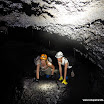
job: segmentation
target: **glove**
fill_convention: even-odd
[[[39,79],[34,80],[37,82],[39,82]]]
[[[66,85],[68,84],[65,79],[64,81],[63,79],[62,83]]]
[[[39,82],[39,79],[33,78],[33,82]]]
[[[61,77],[60,76],[59,81],[62,81],[63,79],[63,77]]]

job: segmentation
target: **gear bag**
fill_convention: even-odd
[[[35,65],[40,64],[40,56],[36,56],[38,57],[34,58],[34,61]],[[46,59],[51,63],[52,63],[52,59],[49,57]]]

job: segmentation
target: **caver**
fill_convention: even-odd
[[[46,54],[42,54],[42,55],[37,57],[34,62],[37,67],[36,68],[36,81],[40,80],[39,79],[39,73],[40,71],[42,75],[42,73],[46,75],[46,77],[52,76],[50,77],[52,77],[54,73],[55,67],[52,63],[52,62],[51,58],[47,57],[47,55]]]
[[[66,59],[61,51],[60,51],[58,52],[57,53],[55,56],[57,58],[59,67],[60,76],[59,81],[63,81],[61,82],[66,85],[69,83],[66,82],[67,68],[72,68],[72,66],[69,66],[69,61],[68,63],[67,57]],[[63,79],[62,73],[62,69],[61,65],[64,65],[64,77]]]

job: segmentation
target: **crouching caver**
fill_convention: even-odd
[[[36,61],[35,59],[35,64],[37,65],[36,72],[36,81],[40,80],[39,79],[39,73],[40,71],[45,74],[48,75],[49,75],[53,76],[55,68],[53,64],[49,61],[46,54],[42,54],[40,57],[39,55]]]
[[[61,51],[57,52],[57,54],[55,56],[57,58],[58,61],[58,65],[59,65],[60,78],[59,78],[59,81],[62,81],[63,84],[67,85],[68,83],[66,82],[67,68],[72,68],[72,66],[69,66],[69,63],[68,61],[67,58],[63,57],[64,56],[63,53]],[[62,75],[62,68],[61,65],[64,65],[64,80]],[[62,81],[63,80],[63,81]]]

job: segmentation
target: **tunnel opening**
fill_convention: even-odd
[[[2,56],[2,60],[5,64],[4,68],[6,69],[7,73],[8,83],[7,81],[8,87],[8,93],[7,91],[8,97],[8,104],[15,104],[30,104],[35,102],[36,103],[41,104],[42,102],[41,103],[42,99],[44,103],[48,102],[48,104],[54,103],[59,104],[80,101],[78,102],[82,102],[82,99],[87,98],[104,98],[104,88],[103,90],[104,84],[103,79],[104,71],[100,69],[97,65],[93,63],[87,58],[83,55],[84,54],[87,54],[87,51],[83,45],[78,42],[74,40],[70,40],[67,36],[60,36],[57,34],[52,34],[39,30],[32,29],[32,27],[28,27],[27,29],[23,28],[15,27],[16,28],[10,27],[8,27],[8,34],[6,40],[7,41],[3,41],[1,47],[3,55]],[[45,91],[41,93],[43,94],[46,93],[46,95],[51,94],[52,94],[56,92],[58,93],[52,97],[52,100],[50,97],[46,98],[48,96],[41,95],[41,97],[38,96],[40,90],[41,89],[43,91],[41,88],[38,90],[30,89],[29,90],[31,94],[29,96],[29,92],[23,92],[26,91],[26,85],[24,89],[24,82],[25,83],[27,83],[36,88],[37,84],[36,85],[32,82],[32,78],[35,76],[34,71],[36,68],[33,61],[35,57],[44,53],[51,57],[56,68],[58,68],[57,61],[54,56],[55,56],[56,52],[60,50],[61,50],[68,59],[71,66],[72,65],[73,66],[71,70],[73,70],[75,74],[75,78],[71,78],[70,73],[68,73],[69,78],[68,81],[69,83],[67,87],[65,87],[57,82],[57,83],[52,80],[46,81],[48,80],[41,80],[40,83],[44,84],[49,83],[51,87],[52,86],[53,86],[49,91]],[[79,49],[79,52],[75,51],[75,49]],[[61,85],[60,89],[57,88]],[[34,93],[31,93],[31,91],[34,91]],[[34,97],[35,93],[37,96]],[[40,101],[39,100],[37,97],[39,97]],[[80,52],[84,53],[82,54],[80,53]],[[38,93],[35,92],[36,90]],[[24,95],[22,94],[25,93]]]

